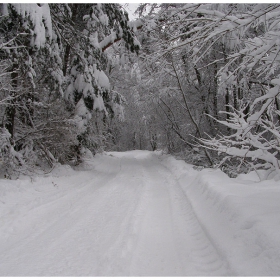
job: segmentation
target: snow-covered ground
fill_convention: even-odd
[[[257,182],[256,176],[248,175],[232,180],[219,170],[206,169],[198,172],[184,162],[158,152],[138,151],[122,152],[112,152],[96,156],[78,170],[74,171],[70,167],[60,166],[46,177],[24,178],[14,181],[0,180],[0,276],[273,276],[280,276],[280,183],[272,180]]]

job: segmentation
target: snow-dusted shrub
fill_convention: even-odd
[[[27,166],[27,162],[26,160],[28,157],[30,161],[30,154],[28,150],[29,150],[27,146],[20,152],[16,151],[14,147],[11,143],[11,136],[7,129],[3,128],[2,128],[0,132],[0,169],[3,174],[6,178],[10,178],[12,174],[16,172],[17,173],[26,171]]]

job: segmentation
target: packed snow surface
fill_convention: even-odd
[[[269,180],[258,182],[258,177],[252,174],[232,180],[219,170],[205,169],[201,171],[194,170],[191,165],[159,152],[138,151],[105,153],[88,159],[87,163],[75,171],[66,166],[60,166],[47,176],[38,176],[31,179],[26,177],[15,180],[0,180],[0,276],[280,276],[280,189],[279,182]]]

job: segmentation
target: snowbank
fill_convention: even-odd
[[[145,159],[150,158],[151,160],[154,155],[155,157],[155,154],[149,151],[136,150],[133,150],[129,151],[124,152],[126,153],[116,152],[107,152],[106,154],[113,157],[132,159]]]
[[[280,193],[279,182],[272,180],[266,180],[259,182],[259,177],[253,174],[239,176],[237,179],[230,178],[220,170],[205,169],[200,172],[192,169],[191,166],[183,161],[179,161],[169,156],[162,156],[162,164],[172,171],[191,202],[193,209],[209,237],[216,246],[217,249],[232,266],[232,270],[236,272],[238,276],[280,276]]]

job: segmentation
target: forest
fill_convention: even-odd
[[[152,3],[139,5],[136,11],[136,20],[130,20],[124,4],[78,4],[1,4],[0,15],[0,160],[1,173],[7,178],[39,171],[49,172],[57,163],[78,166],[83,160],[83,156],[90,152],[94,155],[103,151],[160,150],[176,156],[199,167],[218,167],[232,177],[240,173],[261,169],[279,173],[280,131],[279,69],[280,57],[280,4],[232,4]]]

